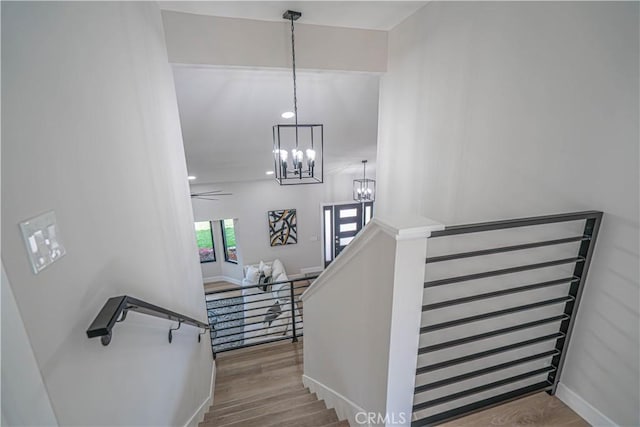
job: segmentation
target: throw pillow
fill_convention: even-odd
[[[278,278],[282,274],[286,272],[282,263],[279,259],[275,259],[272,264],[272,275],[274,278]]]
[[[268,286],[272,281],[272,277],[270,276],[266,276],[264,275],[266,274],[262,273],[259,278],[259,284],[263,284],[262,288],[263,292],[267,292]]]
[[[258,284],[260,275],[260,272],[258,268],[254,266],[249,266],[247,269],[246,276],[246,280],[254,284]]]
[[[266,264],[262,270],[263,274],[267,277],[271,277],[272,275],[272,267]]]
[[[269,328],[271,326],[272,322],[276,319],[282,314],[282,310],[279,303],[276,301],[273,306],[269,307],[265,315],[264,322],[262,323],[267,323]]]

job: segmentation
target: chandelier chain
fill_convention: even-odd
[[[296,71],[295,48],[294,20],[293,14],[291,17],[291,33],[292,55],[292,61],[293,83],[294,109],[295,127],[295,136],[296,150],[298,147],[298,122],[297,99]]]

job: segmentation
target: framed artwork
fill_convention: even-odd
[[[277,246],[293,244],[297,244],[297,226],[296,209],[286,209],[284,210],[276,210],[268,212],[268,219],[270,243],[271,246]]]

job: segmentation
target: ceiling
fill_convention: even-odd
[[[273,169],[272,125],[280,123],[293,123],[293,119],[283,119],[280,114],[293,109],[291,72],[287,70],[228,69],[175,65],[174,75],[188,170],[189,174],[197,177],[193,184],[247,181],[274,178],[265,175],[266,171]],[[367,159],[374,163],[376,154],[379,76],[372,74],[357,73],[297,71],[299,123],[322,123],[324,127],[325,174],[361,171],[361,160]]]
[[[159,1],[161,9],[197,14],[282,22],[282,13],[287,10],[296,10],[302,12],[302,16],[298,22],[312,24],[388,31],[426,4],[426,1]]]

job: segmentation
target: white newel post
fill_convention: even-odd
[[[410,425],[415,383],[415,373],[417,362],[422,311],[423,289],[426,263],[427,239],[433,231],[444,229],[443,225],[422,217],[397,219],[379,219],[380,225],[395,235],[396,242],[390,336],[387,385],[386,426]]]

